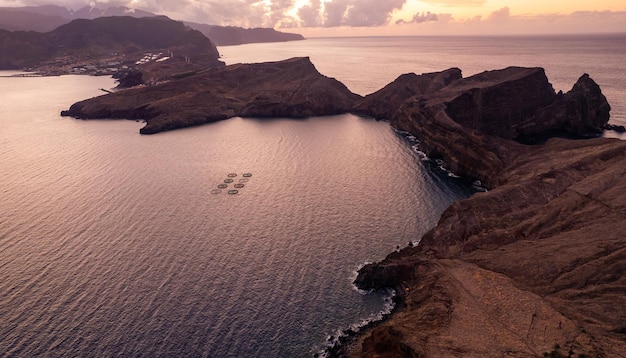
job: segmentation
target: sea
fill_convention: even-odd
[[[0,73],[0,357],[311,357],[319,355],[343,333],[377,319],[392,308],[391,292],[361,292],[351,284],[362,264],[383,259],[389,252],[418,241],[422,234],[435,226],[442,212],[452,203],[475,193],[471,183],[422,158],[413,138],[395,131],[385,122],[348,114],[304,119],[272,118],[235,118],[211,124],[147,136],[139,134],[142,122],[119,120],[77,120],[58,115],[76,101],[101,95],[115,84],[111,78],[79,76],[43,77],[14,77],[7,71]],[[218,48],[226,64],[280,60],[297,56],[308,56],[322,74],[339,79],[356,93],[368,95],[407,72],[425,73],[459,66],[465,75],[514,65],[543,67],[556,90],[569,90],[581,74],[587,73],[598,82],[613,108],[611,123],[626,125],[626,35],[518,37],[467,37],[321,38],[277,44],[253,44]]]

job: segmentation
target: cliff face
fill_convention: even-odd
[[[404,74],[380,90],[366,96],[354,106],[353,111],[358,114],[373,117],[379,119],[389,120],[393,118],[397,108],[401,106],[409,98],[435,92],[462,78],[461,70],[457,68],[453,68],[445,71],[417,75],[413,73]]]
[[[608,121],[609,106],[596,83],[585,75],[579,80],[571,91],[566,94],[556,94],[541,68],[529,68],[512,67],[501,70],[487,71],[464,79],[452,79],[448,86],[434,87],[434,91],[418,94],[403,101],[393,112],[391,119],[392,126],[411,133],[421,140],[420,147],[429,157],[442,158],[453,172],[478,179],[489,188],[498,184],[498,175],[521,149],[518,143],[508,139],[526,140],[546,137],[555,133],[577,136],[583,136],[600,133],[602,124]]]
[[[455,82],[437,93],[410,99],[396,113],[393,124],[418,135],[425,150],[439,154],[459,168],[484,179],[493,189],[452,205],[443,214],[437,226],[422,238],[419,245],[390,254],[383,262],[364,266],[355,282],[362,289],[400,288],[404,304],[391,318],[361,335],[346,353],[353,356],[402,357],[448,357],[555,356],[626,357],[626,277],[626,240],[622,234],[626,227],[626,168],[626,143],[602,138],[579,140],[553,138],[539,145],[524,145],[511,139],[546,138],[553,132],[581,136],[596,132],[608,119],[609,106],[596,84],[584,74],[568,94],[554,94],[539,69],[506,69]]]
[[[568,350],[593,357],[624,357],[626,350],[626,310],[626,265],[626,242],[623,233],[626,228],[626,178],[626,143],[615,140],[597,139],[578,141],[553,138],[543,145],[530,147],[500,175],[504,183],[493,190],[456,203],[444,212],[437,226],[423,237],[418,247],[406,249],[388,256],[382,263],[364,267],[356,282],[363,288],[395,287],[401,284],[410,288],[403,308],[389,320],[365,335],[355,347],[362,355],[387,354],[388,350],[379,344],[380,339],[393,339],[392,347],[402,346],[414,356],[498,357],[508,354],[515,356],[541,356],[560,344],[566,357]]]
[[[62,115],[85,119],[110,118],[144,119],[147,123],[140,133],[148,134],[221,120],[236,116],[259,117],[307,117],[317,115],[328,115],[348,112],[359,96],[351,92],[340,82],[322,75],[318,72],[308,58],[294,58],[285,61],[255,64],[242,64],[207,70],[188,77],[155,86],[124,91],[91,99],[74,104],[68,111],[64,111]]]

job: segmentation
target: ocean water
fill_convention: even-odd
[[[113,87],[113,80],[103,77],[66,76],[46,78],[0,78],[0,305],[0,357],[69,356],[307,357],[319,352],[338,331],[376,316],[388,304],[386,295],[359,293],[351,284],[357,268],[365,262],[379,260],[396,247],[406,245],[435,225],[440,214],[451,202],[471,194],[465,182],[426,167],[405,136],[395,132],[385,123],[351,115],[311,118],[306,120],[237,118],[208,125],[149,136],[138,135],[141,123],[130,121],[83,121],[59,117],[59,112],[78,100],[102,94],[99,88]],[[602,87],[613,106],[613,121],[624,122],[624,44],[610,37],[604,43],[580,37],[537,44],[534,39],[389,38],[319,39],[279,44],[259,44],[219,48],[226,63],[265,61],[308,55],[323,74],[340,79],[357,93],[370,94],[404,72],[429,72],[459,65],[466,74],[514,64],[512,60],[525,58],[544,65],[556,89],[568,89],[582,72],[589,72]],[[218,186],[230,178],[234,181],[217,194]],[[237,194],[226,193],[240,183]]]
[[[96,356],[285,357],[312,356],[323,348],[329,335],[376,315],[386,304],[384,295],[358,293],[350,283],[361,263],[381,259],[398,245],[406,245],[435,224],[439,214],[454,200],[469,194],[467,189],[426,169],[405,138],[384,123],[348,115],[300,120],[280,119],[261,120],[237,118],[209,125],[150,136],[137,134],[142,124],[131,121],[83,121],[60,117],[58,112],[79,99],[101,94],[98,89],[113,86],[111,78],[65,76],[48,78],[1,78],[0,202],[0,356]],[[227,179],[234,180],[226,190],[212,194]],[[242,183],[236,195],[226,193]]]

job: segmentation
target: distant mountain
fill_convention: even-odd
[[[59,27],[53,31],[45,33],[0,30],[0,69],[26,68],[48,62],[75,64],[81,62],[93,62],[98,59],[116,56],[124,60],[135,59],[137,55],[147,52],[171,52],[180,57],[193,58],[194,62],[208,64],[219,65],[219,54],[214,44],[199,31],[191,29],[180,22],[171,20],[166,17],[151,17],[137,18],[125,16],[121,17],[102,17],[91,20],[85,19],[77,19]]]
[[[158,15],[156,14],[140,10],[127,8],[122,6],[117,7],[99,8],[86,6],[74,12],[72,18],[75,19],[95,19],[100,17],[123,16],[130,16],[138,18],[147,17],[153,17]]]
[[[0,8],[0,29],[4,29],[10,31],[25,31],[48,32],[68,22],[68,18],[64,16],[56,14],[52,10],[49,14],[45,14],[37,12],[31,12],[23,8]]]
[[[73,11],[61,6],[55,5],[41,5],[37,6],[29,6],[9,8],[9,6],[1,9],[10,9],[42,15],[47,16],[56,16],[61,17],[67,19],[73,19]]]
[[[100,17],[123,16],[129,16],[138,18],[147,17],[153,17],[158,15],[152,13],[121,6],[117,7],[100,8],[87,6],[75,11],[57,5],[42,5],[44,6],[8,7],[0,7],[0,29],[12,31],[25,31],[48,32],[75,19],[95,19]],[[227,27],[190,22],[186,22],[187,25],[201,32],[219,46],[266,42],[279,42],[299,40],[304,40],[304,36],[297,34],[280,32],[270,28],[257,28],[249,29],[238,27]]]
[[[200,31],[212,40],[216,45],[220,46],[237,45],[249,43],[281,42],[302,40],[306,39],[302,35],[291,33],[280,32],[270,28],[255,28],[247,29],[239,27],[228,26],[228,27],[188,22],[184,22],[189,26]]]
[[[67,20],[84,19],[94,19],[99,17],[122,16],[145,17],[153,17],[158,15],[153,13],[135,9],[131,9],[123,6],[102,8],[87,6],[75,11],[61,6],[53,5],[42,5],[40,6],[8,7],[0,8],[0,10],[18,11],[46,16],[54,16],[63,18]]]

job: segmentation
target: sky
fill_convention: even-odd
[[[0,0],[0,6],[20,6],[50,4],[60,5],[72,9],[77,9],[87,5],[99,7],[116,6],[126,6],[166,15],[174,19],[221,25],[249,27],[271,27],[283,31],[300,33],[307,37],[328,36],[431,35],[489,34],[493,35],[559,33],[591,33],[626,32],[626,0],[391,0],[55,0]]]

